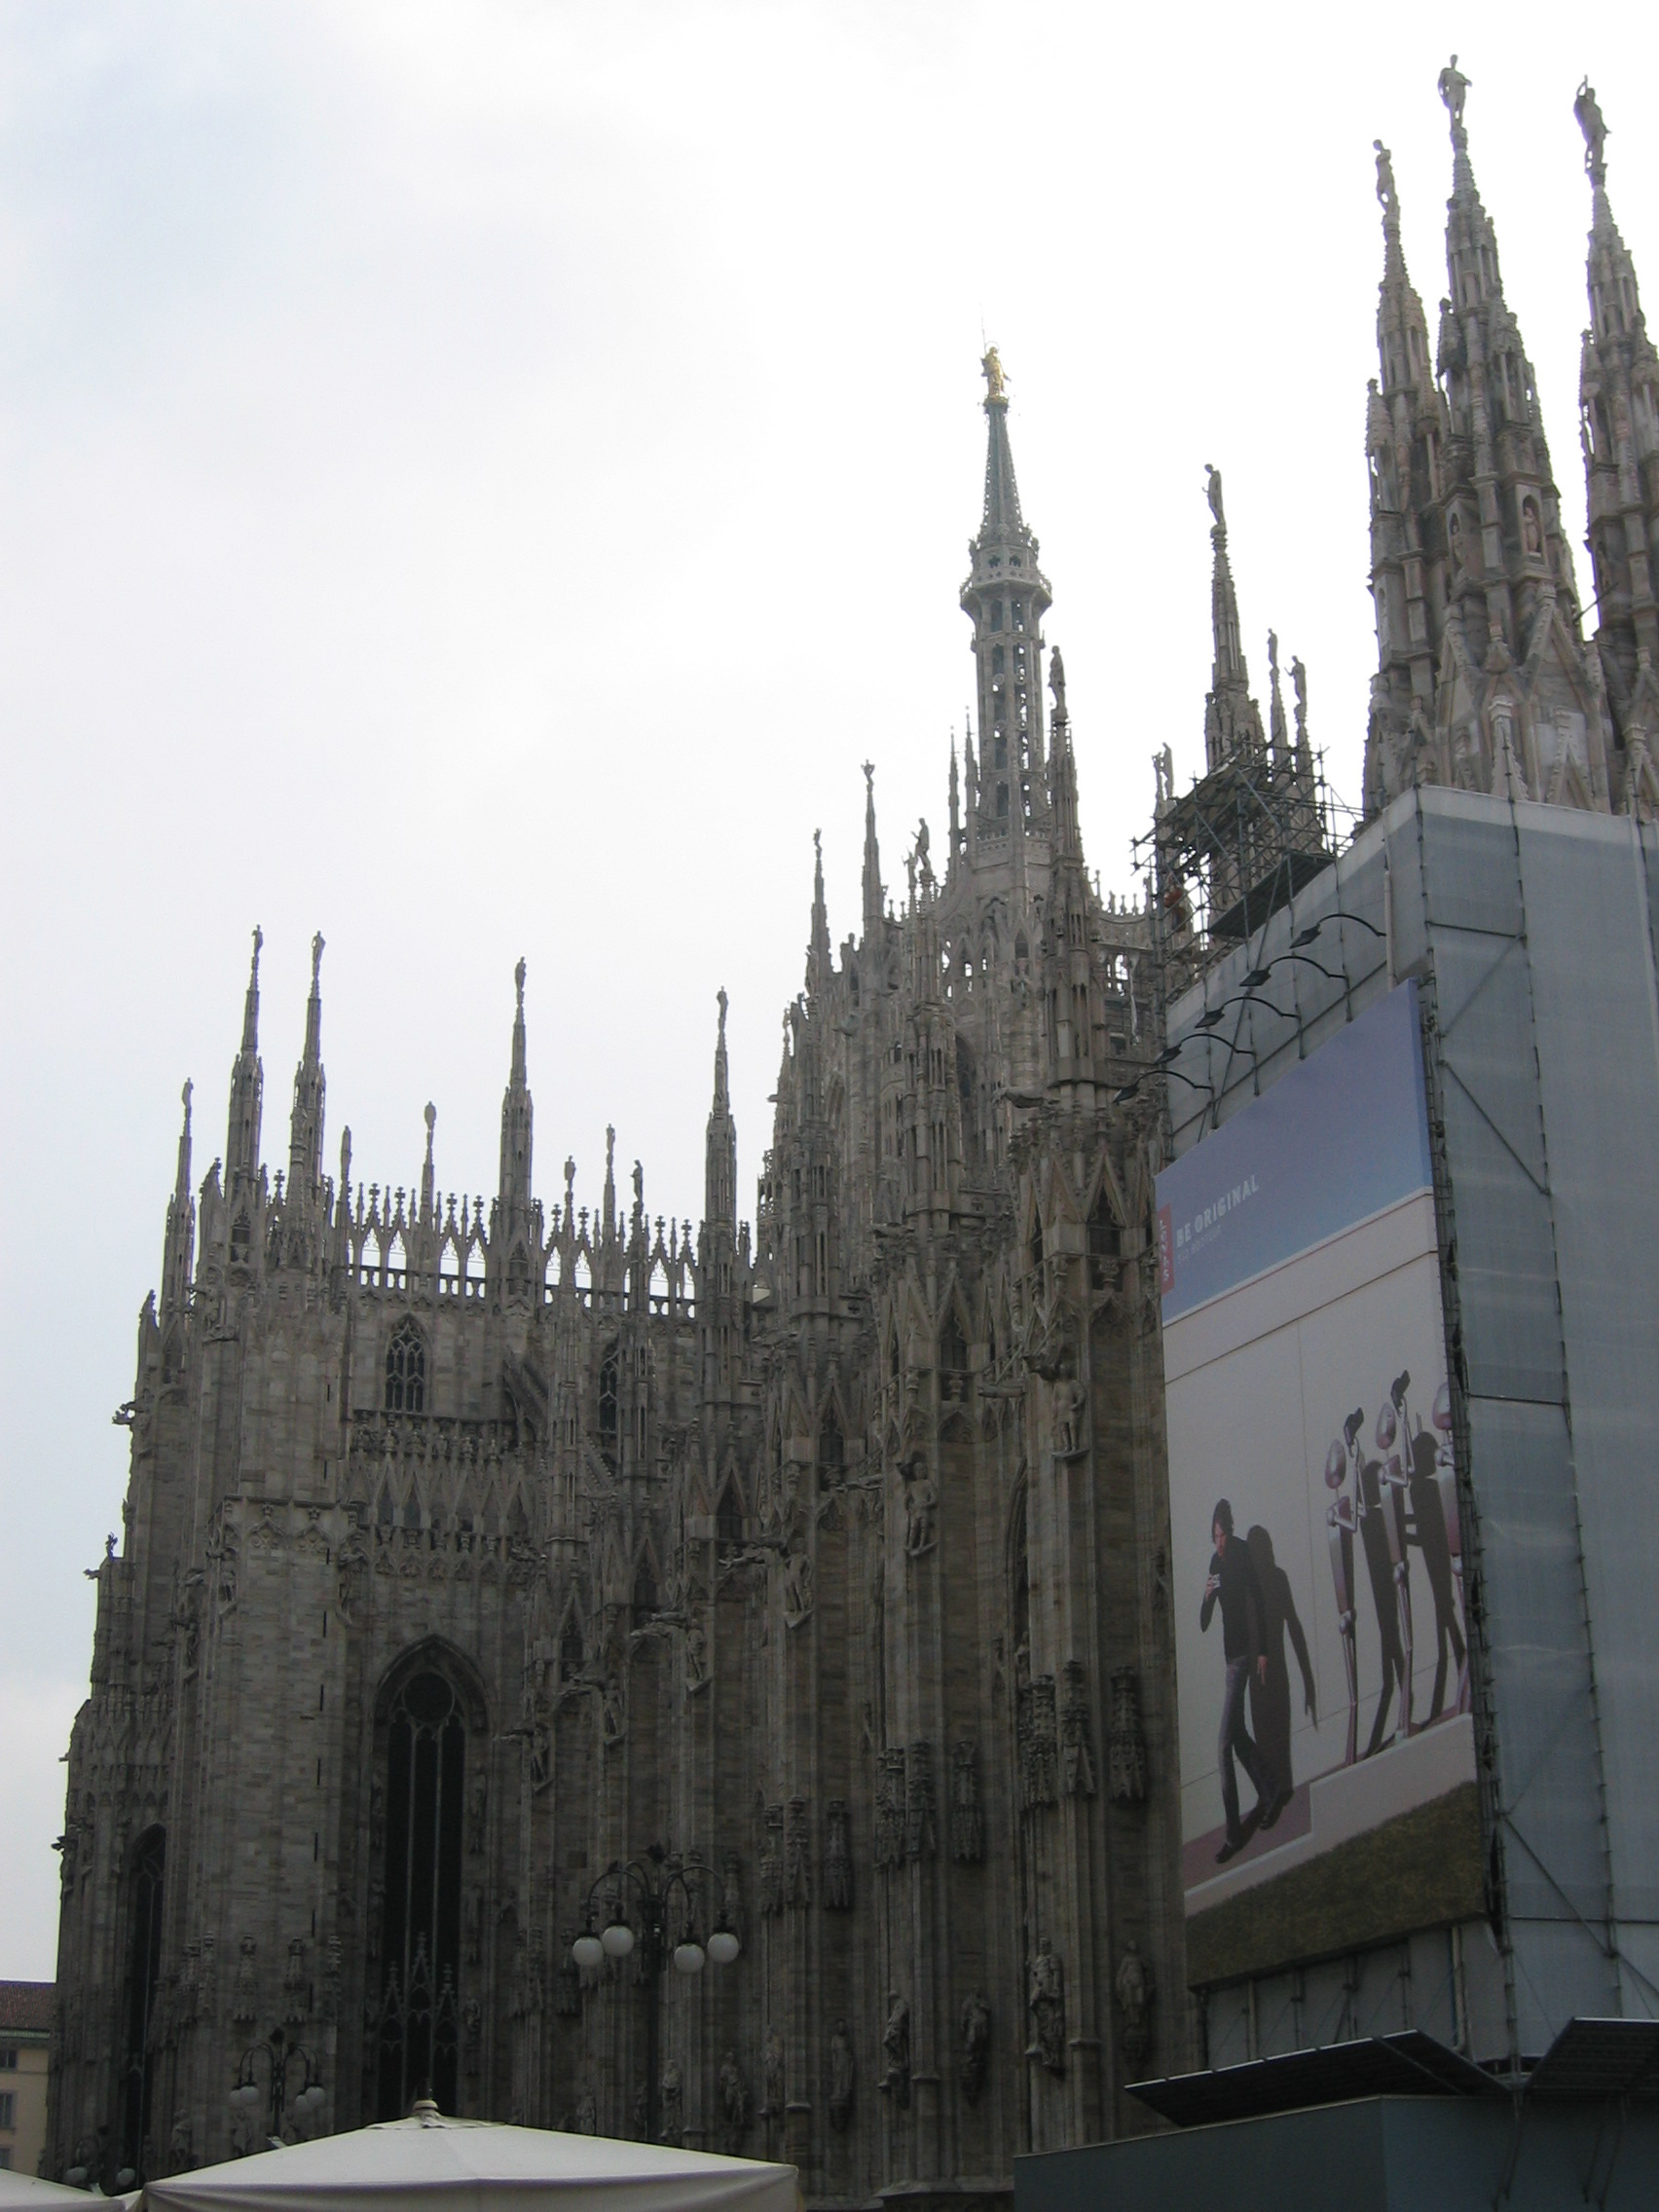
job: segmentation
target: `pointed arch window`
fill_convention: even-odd
[[[416,2096],[432,2095],[442,2111],[457,2113],[462,1853],[469,1840],[481,1850],[484,1799],[477,1789],[471,1816],[480,1833],[466,1837],[468,1716],[459,1686],[434,1663],[412,1669],[386,1706],[379,1750],[386,1812],[383,1864],[376,1871],[385,1904],[374,2058],[377,2119],[401,2119]]]
[[[832,1406],[827,1410],[820,1429],[819,1442],[819,1461],[825,1468],[840,1469],[845,1463],[845,1451],[843,1435]]]
[[[735,1550],[742,1546],[744,1539],[744,1520],[742,1500],[735,1480],[729,1480],[722,1492],[717,1515],[717,1537],[721,1549]]]
[[[606,1351],[601,1362],[599,1381],[599,1431],[602,1441],[615,1442],[618,1430],[619,1362],[618,1348],[613,1343]]]
[[[146,1831],[136,1844],[129,1875],[128,1941],[124,2009],[124,2042],[121,2102],[122,2164],[131,2168],[143,2181],[144,2150],[151,2131],[153,2093],[151,2023],[160,1982],[163,1889],[166,1849],[166,1831],[158,1826]]]
[[[424,1342],[413,1320],[404,1319],[395,1329],[387,1346],[385,1373],[385,1409],[389,1412],[422,1413],[424,1408],[425,1366]]]

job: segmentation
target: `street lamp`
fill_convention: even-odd
[[[241,2056],[237,2083],[230,2093],[230,2102],[251,2120],[262,2099],[256,2077],[256,2059],[262,2052],[267,2059],[269,2075],[269,2142],[280,2146],[283,2119],[290,2102],[288,2087],[290,2070],[297,2060],[302,2070],[301,2087],[291,2100],[294,2116],[310,2124],[321,2112],[327,2096],[317,2077],[314,2057],[303,2045],[288,2041],[281,2025],[274,2028],[269,2038],[252,2045]]]
[[[702,1972],[709,1957],[719,1967],[734,1963],[742,1949],[737,1935],[721,1921],[710,1934],[706,1945],[699,1936],[699,1897],[713,1882],[713,1871],[697,1854],[676,1857],[654,1843],[642,1860],[612,1861],[589,1891],[583,1931],[571,1945],[576,1967],[595,1971],[607,1957],[620,1964],[640,1949],[640,1972],[646,1988],[646,2137],[653,2142],[658,2135],[660,1979],[671,1955],[676,1971],[689,1979]],[[597,1933],[595,1925],[601,1892],[609,1890],[607,1924]],[[682,1922],[678,1940],[669,1944],[671,1916]],[[631,1899],[637,1928],[627,1917]]]

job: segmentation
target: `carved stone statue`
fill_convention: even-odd
[[[1120,2044],[1125,2062],[1131,2069],[1138,2069],[1145,2063],[1150,2046],[1150,2014],[1153,1993],[1152,1977],[1142,1959],[1135,1941],[1131,1938],[1124,1947],[1114,1984],[1121,2024]]]
[[[602,1741],[607,1749],[611,1749],[623,1742],[626,1732],[626,1725],[621,1681],[613,1673],[605,1682],[602,1694]]]
[[[1088,1693],[1087,1673],[1082,1661],[1067,1661],[1064,1670],[1065,1693],[1060,1714],[1062,1785],[1066,1795],[1093,1797],[1096,1788],[1091,1723]]]
[[[659,2141],[677,2149],[682,2141],[683,2130],[682,2075],[678,2063],[671,2059],[663,2067],[659,2084]]]
[[[911,1558],[922,1556],[932,1550],[937,1542],[936,1515],[938,1502],[938,1489],[927,1473],[925,1462],[918,1458],[907,1467],[904,1495],[905,1524],[905,1550]]]
[[[1461,129],[1466,92],[1472,81],[1460,72],[1457,65],[1457,55],[1453,53],[1449,65],[1441,71],[1438,80],[1438,91],[1451,118],[1455,137]]]
[[[1078,1457],[1087,1448],[1087,1390],[1074,1375],[1060,1378],[1053,1385],[1051,1401],[1055,1454],[1062,1458]]]
[[[830,2043],[830,2073],[829,2106],[831,2124],[837,2132],[845,2132],[853,2105],[855,2078],[855,2059],[847,2021],[843,2018],[836,2021]]]
[[[1397,214],[1398,202],[1390,152],[1378,138],[1374,143],[1377,172],[1377,197],[1387,217]]]
[[[253,1936],[242,1936],[240,1946],[240,1955],[233,1986],[233,2019],[238,2026],[249,2026],[256,2022],[259,2009],[259,1990],[255,1961],[257,1945]]]
[[[907,2109],[910,2101],[910,2016],[908,2003],[895,1990],[890,1993],[888,2014],[882,2038],[886,2066],[882,2086],[893,2094],[900,2109]]]
[[[1221,471],[1206,462],[1206,494],[1214,521],[1215,530],[1225,533],[1226,528]]]
[[[970,2106],[976,2104],[983,2086],[987,2068],[991,2024],[990,2008],[982,1990],[975,1987],[963,2002],[959,2018],[960,2040],[960,2081],[964,2098]]]
[[[687,1695],[694,1694],[705,1687],[710,1677],[710,1669],[707,1632],[700,1621],[692,1620],[685,1630],[685,1680]]]
[[[574,2115],[574,2131],[587,2135],[598,2135],[597,2102],[592,2088],[584,2088],[577,2099]]]
[[[986,401],[992,402],[1004,399],[1006,395],[1006,377],[997,347],[991,344],[982,357],[981,366],[987,385]]]
[[[1066,719],[1066,681],[1063,661],[1059,647],[1053,646],[1050,653],[1049,681],[1054,703],[1054,716],[1056,722]]]
[[[1574,113],[1586,142],[1586,167],[1594,183],[1599,187],[1604,183],[1605,174],[1604,142],[1608,133],[1595,93],[1587,77],[1581,83],[1574,101]]]
[[[193,2170],[196,2163],[193,2151],[192,2123],[188,2113],[181,2111],[176,2117],[170,2133],[168,2158],[168,2171],[174,2174]]]
[[[762,2117],[782,2120],[786,2108],[785,2049],[781,2033],[773,2024],[766,2031],[763,2047],[763,2068],[765,2099],[762,2109]]]
[[[721,2130],[722,2149],[729,2155],[739,2154],[750,2120],[749,2095],[734,2050],[728,2047],[724,2054],[718,2076],[722,2120]]]
[[[1030,1970],[1029,2004],[1034,2038],[1026,2055],[1035,2055],[1051,2075],[1061,2078],[1065,2071],[1065,2024],[1063,1968],[1047,1936],[1042,1938]]]
[[[468,1790],[466,1808],[466,1846],[469,1856],[479,1856],[484,1852],[488,1797],[488,1779],[486,1774],[480,1772],[475,1774]]]

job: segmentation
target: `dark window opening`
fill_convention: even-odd
[[[403,1320],[393,1334],[387,1349],[385,1406],[387,1411],[418,1413],[424,1410],[424,1347],[420,1334],[413,1321]]]
[[[457,2113],[461,1865],[466,1732],[457,1693],[443,1675],[428,1671],[412,1676],[393,1702],[386,1748],[385,1923],[378,2016],[377,2117],[383,2120],[403,2118],[417,2096],[430,2095],[443,2113]]]
[[[946,1372],[965,1373],[969,1366],[969,1346],[958,1315],[953,1309],[947,1316],[941,1337],[940,1349],[940,1365]]]
[[[122,2087],[122,2165],[131,2167],[139,2180],[145,2180],[144,2155],[151,2128],[153,2082],[149,2045],[151,2018],[159,1983],[163,1926],[162,1913],[166,1836],[159,1826],[146,1832],[138,1842],[130,1870]]]
[[[567,1681],[578,1679],[585,1665],[585,1648],[579,1625],[573,1616],[567,1626],[561,1641],[559,1664],[561,1679]]]
[[[832,1408],[827,1412],[821,1427],[819,1441],[819,1460],[824,1467],[839,1469],[844,1465],[845,1457],[844,1438]]]
[[[229,1257],[233,1265],[245,1263],[249,1255],[251,1238],[249,1223],[245,1215],[240,1213],[234,1221],[230,1235]]]
[[[742,1504],[735,1483],[728,1483],[721,1496],[717,1515],[717,1536],[721,1548],[734,1549],[741,1547],[744,1535]]]

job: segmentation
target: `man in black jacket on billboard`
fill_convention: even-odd
[[[1225,1685],[1217,1747],[1226,1823],[1225,1841],[1216,1855],[1218,1863],[1228,1862],[1248,1840],[1239,1816],[1235,1759],[1242,1764],[1259,1796],[1251,1827],[1272,1828],[1290,1798],[1289,1779],[1275,1776],[1247,1728],[1244,1704],[1251,1666],[1265,1684],[1268,1666],[1265,1608],[1260,1585],[1246,1545],[1235,1538],[1231,1501],[1221,1498],[1212,1517],[1213,1554],[1200,1610],[1200,1632],[1207,1631],[1218,1600],[1222,1616]]]

